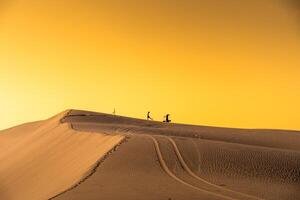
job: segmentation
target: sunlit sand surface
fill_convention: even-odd
[[[150,200],[258,200],[262,199],[279,200],[295,200],[300,199],[300,132],[279,130],[256,130],[236,129],[163,123],[92,112],[73,110],[69,110],[47,120],[25,124],[9,129],[0,132],[0,199],[15,200],[42,200],[46,199],[65,200],[97,200],[101,199],[110,200],[133,200],[137,199]]]
[[[67,189],[82,179],[97,162],[101,158],[117,144],[122,141],[123,137],[119,135],[109,136],[101,133],[97,134],[86,132],[79,132],[71,129],[69,124],[61,124],[60,121],[64,113],[47,120],[23,125],[0,132],[0,200],[21,199],[31,200],[38,199],[48,199]]]

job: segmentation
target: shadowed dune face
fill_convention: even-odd
[[[59,121],[63,114],[45,121],[27,124],[3,131],[0,134],[0,195],[1,199],[6,200],[23,199],[21,200],[48,199],[76,184],[92,167],[100,158],[121,141],[123,137],[118,135],[112,136],[101,134],[95,134],[84,132],[77,132],[69,128],[69,124],[61,124]]]
[[[157,200],[184,200],[188,199],[223,200],[295,200],[300,199],[300,133],[296,131],[272,130],[253,130],[197,126],[156,122],[84,111],[73,110],[54,117],[48,120],[26,124],[0,132],[0,194],[9,199],[36,199],[79,200],[83,199],[94,200],[102,199],[111,200],[130,200],[134,199]],[[123,141],[125,136],[128,140],[115,153],[106,153]],[[105,156],[103,163],[98,161]]]

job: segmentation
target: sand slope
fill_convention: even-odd
[[[281,130],[258,130],[236,129],[161,123],[99,113],[75,110],[61,114],[49,120],[26,124],[0,132],[0,199],[15,199],[96,200],[100,199],[111,200],[133,200],[137,199],[154,200],[257,200],[265,199],[274,200],[300,200],[300,132]],[[117,145],[120,147],[111,154],[105,154]],[[104,154],[106,159],[99,163]]]
[[[147,200],[162,200],[175,199],[179,200],[194,199],[199,199],[216,200],[220,198],[214,196],[194,189],[186,186],[176,181],[165,173],[160,166],[152,141],[142,136],[141,137],[137,136],[130,139],[108,158],[100,165],[95,174],[88,179],[78,187],[54,199],[57,200],[65,200],[69,199],[76,200],[86,199],[93,200],[105,199],[114,200],[120,199],[131,200],[136,200],[140,199]]]
[[[78,182],[93,166],[101,157],[110,150],[124,138],[118,135],[112,136],[101,134],[96,134],[85,132],[77,132],[71,129],[68,124],[61,124],[60,120],[66,112],[47,120],[23,125],[0,132],[0,199],[15,200],[29,200],[48,199],[65,190]]]
[[[296,131],[272,130],[257,130],[235,129],[160,123],[117,116],[81,111],[74,111],[62,121],[73,124],[74,129],[84,131],[89,130],[96,131],[104,131],[108,133],[123,133],[130,137],[128,143],[101,165],[93,177],[75,189],[57,198],[62,200],[71,199],[81,199],[85,197],[89,199],[96,199],[100,197],[107,199],[201,199],[279,199],[300,199],[300,133]],[[122,194],[114,194],[109,186],[102,184],[102,180],[120,190]],[[123,172],[116,177],[109,169],[117,168]],[[161,171],[150,176],[149,168]],[[136,146],[136,150],[126,150],[130,145]],[[176,185],[177,189],[173,190],[171,185]],[[154,159],[151,163],[149,154]],[[164,173],[158,177],[157,173]]]

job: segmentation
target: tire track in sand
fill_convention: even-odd
[[[198,176],[189,168],[187,164],[183,158],[182,154],[181,154],[179,149],[175,141],[170,137],[164,137],[171,143],[180,162],[184,170],[192,177],[196,179],[201,182],[220,190],[241,196],[240,198],[241,198],[244,200],[248,199],[249,200],[264,200],[260,198],[250,195],[232,190],[225,188],[222,187],[207,181],[204,179]]]
[[[172,172],[171,171],[168,167],[164,159],[163,158],[159,145],[158,141],[152,136],[150,135],[147,136],[153,141],[158,158],[161,165],[161,166],[166,173],[172,178],[178,182],[179,182],[189,187],[207,194],[229,200],[237,200],[237,199],[220,194],[215,193],[195,186],[188,183],[178,177]]]

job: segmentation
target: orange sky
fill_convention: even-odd
[[[0,0],[0,101],[1,105],[0,130],[21,123],[46,118],[68,108],[84,109],[110,113],[115,107],[118,114],[142,118],[149,109],[155,119],[162,120],[162,116],[168,112],[174,121],[184,123],[234,127],[300,129],[300,20],[299,4],[292,0],[255,0],[246,2],[238,0],[219,1],[215,0],[194,0],[178,1],[158,0],[146,1],[130,0],[126,1],[66,0],[39,1],[35,0]]]

